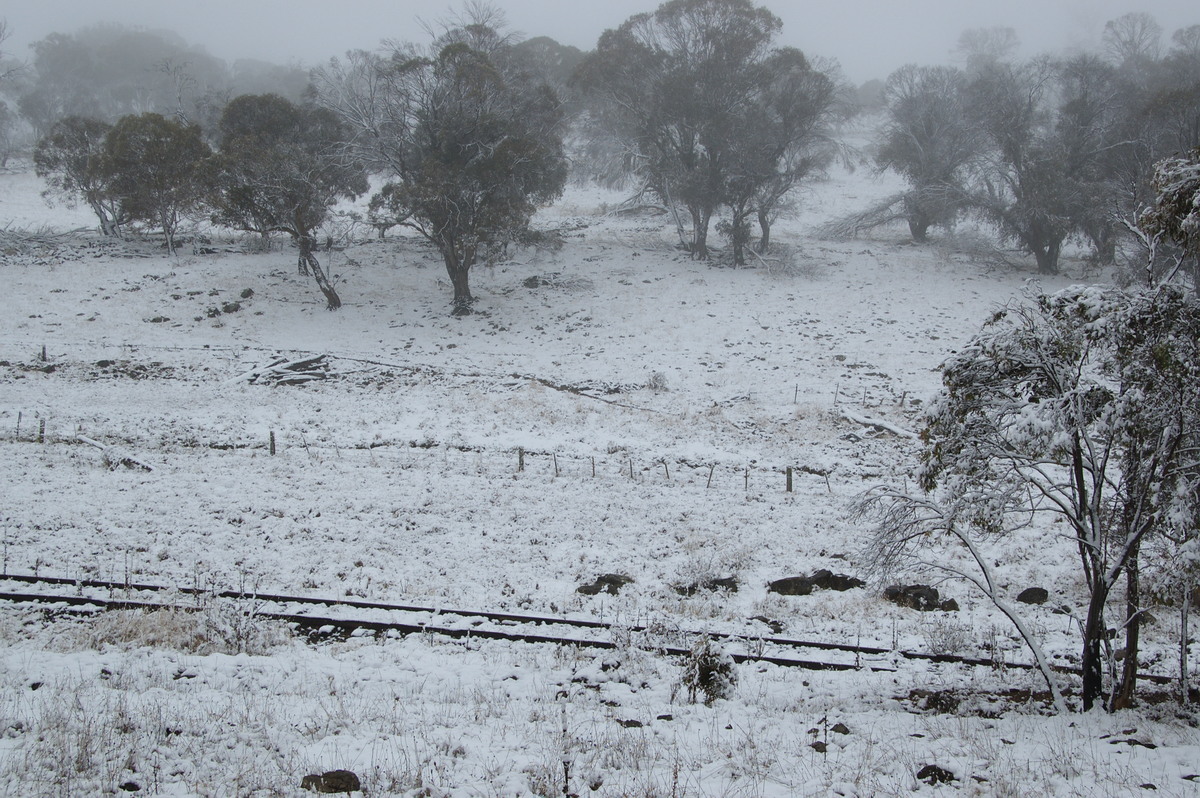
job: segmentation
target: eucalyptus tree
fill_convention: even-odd
[[[349,129],[328,109],[295,104],[275,94],[240,96],[227,105],[220,122],[220,150],[212,164],[214,222],[267,237],[272,232],[285,232],[297,243],[299,272],[312,275],[332,311],[342,306],[340,298],[316,256],[316,230],[326,221],[330,209],[341,198],[353,199],[369,191],[368,179],[362,165],[345,156],[340,146],[349,137]]]
[[[1086,593],[1086,608],[1077,619],[1081,633],[1082,709],[1105,703],[1114,710],[1132,702],[1136,682],[1141,592],[1138,563],[1142,546],[1163,535],[1192,536],[1200,510],[1200,398],[1194,388],[1200,377],[1200,301],[1173,285],[1133,294],[1095,287],[1076,288],[998,311],[966,345],[943,365],[943,390],[927,409],[918,492],[887,486],[872,490],[859,509],[876,520],[872,550],[880,565],[916,564],[973,583],[1011,619],[1030,647],[1059,705],[1063,705],[1057,681],[1037,642],[995,575],[995,545],[1020,531],[1032,528],[1054,537],[1059,529],[1077,555],[1078,574]],[[1120,579],[1126,579],[1124,623],[1127,668],[1105,691],[1106,652],[1110,652],[1107,611]],[[944,541],[968,554],[968,566],[935,550]]]
[[[97,216],[103,236],[118,236],[124,217],[119,197],[114,191],[114,175],[105,162],[105,139],[112,126],[99,120],[81,117],[67,117],[55,123],[37,143],[34,152],[35,173],[48,184],[42,195],[48,199],[58,198],[70,206],[82,200]]]
[[[966,74],[954,67],[905,65],[889,76],[883,90],[883,99],[886,115],[876,160],[879,169],[891,169],[904,177],[909,186],[902,199],[903,211],[914,241],[926,242],[928,229],[934,225],[951,225],[966,206],[967,167],[981,155],[983,142],[980,133],[967,117],[965,105]]]
[[[175,235],[183,217],[199,209],[205,200],[204,164],[212,152],[201,136],[200,128],[150,112],[122,117],[105,135],[102,166],[109,177],[111,191],[118,200],[123,214],[161,230],[169,253],[175,254]]]
[[[635,14],[616,29],[606,31],[576,74],[576,83],[585,95],[594,123],[621,144],[626,168],[638,174],[668,206],[683,205],[691,217],[691,237],[682,241],[696,258],[708,258],[707,238],[713,214],[723,204],[732,166],[754,160],[738,154],[738,147],[752,135],[748,112],[759,98],[768,75],[764,68],[782,24],[773,13],[746,0],[671,0],[652,13]]]
[[[469,281],[470,270],[489,250],[524,236],[537,208],[560,196],[568,172],[562,146],[563,112],[554,90],[531,79],[527,71],[509,68],[512,40],[500,33],[497,17],[486,8],[476,8],[473,19],[449,28],[427,46],[395,45],[385,54],[354,52],[316,72],[316,85],[320,101],[352,129],[350,144],[356,154],[392,180],[382,201],[391,216],[429,240],[442,256],[453,290],[453,313],[468,314],[473,301]]]

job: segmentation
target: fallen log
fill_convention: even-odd
[[[97,448],[103,452],[106,461],[113,470],[119,465],[129,469],[150,472],[155,471],[152,466],[126,453],[80,434],[76,436],[79,441]]]
[[[889,432],[899,437],[914,439],[918,438],[917,433],[894,424],[883,419],[862,416],[854,413],[844,408],[839,408],[839,412],[842,417],[855,423],[881,431]]]

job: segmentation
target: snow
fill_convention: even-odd
[[[477,314],[452,319],[444,270],[428,246],[398,234],[319,254],[346,304],[331,314],[310,280],[297,275],[292,250],[167,257],[150,244],[113,247],[81,233],[5,253],[0,264],[0,466],[4,571],[558,615],[675,630],[766,634],[756,615],[782,623],[789,637],[1028,660],[1002,616],[961,583],[938,586],[962,611],[924,614],[883,603],[880,587],[792,598],[766,593],[767,582],[820,569],[865,576],[864,532],[847,518],[849,503],[871,484],[913,477],[918,443],[905,436],[940,383],[938,366],[1001,305],[1026,295],[1028,272],[991,269],[954,254],[952,235],[940,246],[912,247],[898,227],[844,243],[811,237],[818,224],[897,190],[894,181],[839,170],[805,196],[800,218],[779,223],[776,238],[795,250],[795,262],[738,270],[687,260],[662,217],[611,214],[621,195],[576,185],[537,222],[570,231],[560,252],[525,251],[472,275]],[[498,641],[451,641],[432,636],[311,644],[294,638],[245,653],[197,653],[138,636],[99,640],[92,623],[0,606],[0,789],[11,795],[95,795],[133,780],[152,795],[296,795],[305,773],[351,768],[373,795],[561,795],[565,757],[573,793],[604,795],[868,795],[935,791],[914,776],[930,762],[957,774],[951,788],[974,794],[1124,795],[1152,782],[1163,795],[1196,795],[1200,740],[1169,704],[1109,715],[1045,717],[1030,703],[993,704],[987,696],[1041,688],[1032,674],[905,662],[897,673],[812,673],[764,665],[740,665],[735,694],[710,706],[687,704],[679,663],[630,645],[613,654]],[[1029,528],[997,549],[997,572],[1013,594],[1033,584],[1050,588],[1051,603],[1025,610],[1051,658],[1066,664],[1078,657],[1078,633],[1054,608],[1083,602],[1069,540]],[[94,228],[82,209],[46,208],[29,167],[0,172],[0,231]],[[300,386],[273,386],[234,379],[259,365],[325,353],[332,376]],[[1145,631],[1146,669],[1172,674],[1174,612],[1164,607]],[[582,596],[575,589],[607,572],[634,578],[619,596]],[[954,713],[921,712],[912,691],[954,692],[963,702]],[[732,575],[739,591],[679,595],[674,588]],[[1079,281],[1081,265],[1070,263],[1047,291]],[[784,492],[786,467],[794,466],[794,493]],[[154,470],[122,468],[126,456]]]

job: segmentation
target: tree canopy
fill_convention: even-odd
[[[355,198],[367,192],[369,186],[363,165],[343,155],[341,146],[350,133],[334,113],[324,108],[296,105],[275,94],[239,96],[226,107],[220,122],[220,150],[212,162],[214,221],[225,226],[266,235],[272,232],[285,232],[298,243],[300,270],[312,273],[331,310],[340,307],[340,298],[315,257],[315,230],[326,221],[330,208],[341,198]]]
[[[320,100],[352,128],[356,154],[392,179],[386,195],[398,218],[434,244],[442,256],[453,290],[454,313],[468,313],[473,300],[469,283],[470,270],[489,250],[519,238],[527,229],[536,208],[560,196],[567,174],[562,142],[563,113],[554,91],[544,84],[531,83],[528,71],[506,69],[511,43],[484,18],[448,30],[428,47],[399,46],[385,56],[354,52],[345,62],[334,61],[317,75]]]

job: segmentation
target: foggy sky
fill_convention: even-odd
[[[856,83],[886,76],[902,63],[949,63],[960,32],[971,27],[1009,26],[1017,30],[1024,55],[1097,47],[1105,22],[1133,10],[1153,14],[1168,36],[1177,28],[1200,22],[1200,5],[1193,0],[836,0],[769,0],[760,4],[770,7],[785,23],[779,43],[799,47],[807,54],[838,59],[848,79]],[[15,7],[0,10],[0,18],[7,18],[12,36],[4,48],[15,57],[30,58],[29,44],[52,32],[69,33],[98,22],[117,22],[127,26],[174,30],[191,44],[200,44],[210,53],[230,62],[242,57],[312,66],[349,49],[373,49],[385,38],[422,42],[428,39],[417,18],[435,23],[463,4],[404,0],[87,0],[18,0]],[[617,26],[632,14],[655,9],[659,0],[500,0],[493,4],[505,10],[510,28],[527,36],[546,35],[584,50],[591,49],[602,31]]]

